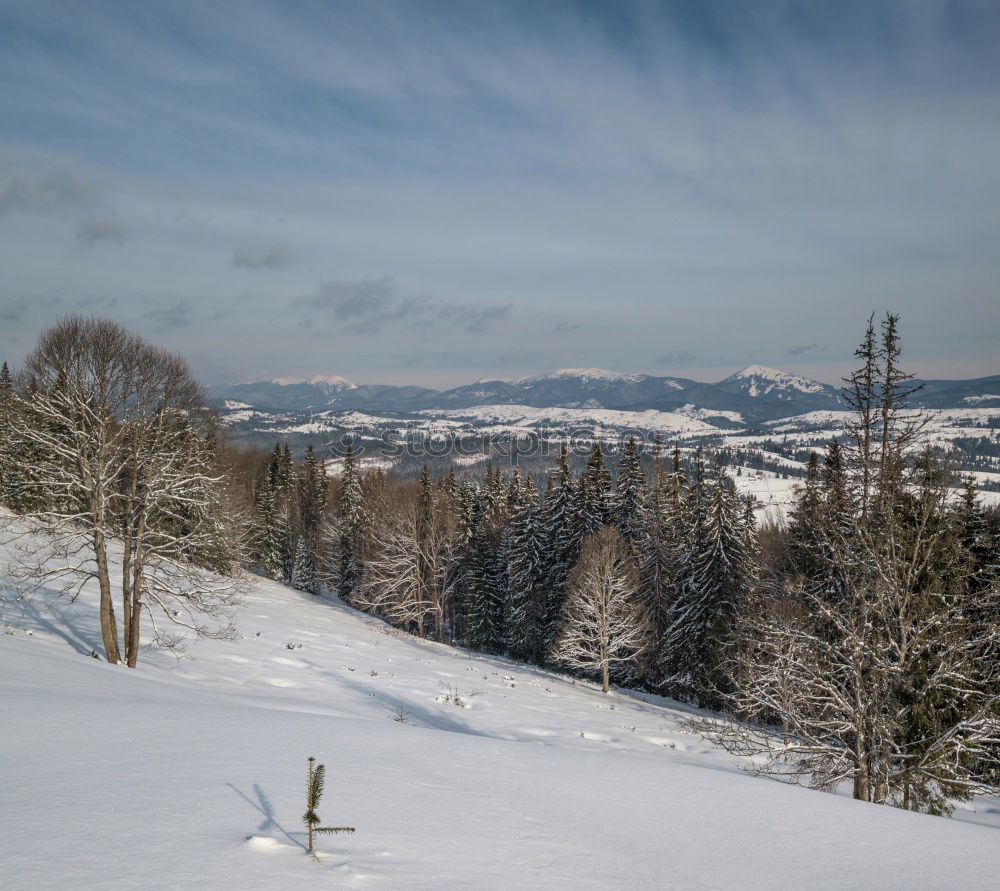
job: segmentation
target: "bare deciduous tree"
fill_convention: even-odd
[[[66,590],[75,591],[94,578],[99,586],[101,630],[107,661],[135,666],[138,657],[141,614],[147,612],[159,643],[176,643],[176,637],[165,632],[155,616],[203,635],[228,635],[229,628],[210,628],[204,617],[220,615],[235,602],[237,583],[208,570],[228,571],[232,564],[231,540],[219,502],[219,477],[214,473],[212,421],[200,389],[183,359],[150,345],[110,321],[69,316],[44,333],[23,367],[19,385],[22,407],[13,436],[28,445],[37,462],[30,482],[34,502],[44,505],[26,514],[22,527],[45,536],[23,536],[18,574],[36,585],[63,578]],[[120,616],[114,605],[112,561],[120,562]]]
[[[570,667],[600,674],[603,693],[609,692],[611,672],[617,667],[628,664],[637,665],[649,642],[650,630],[638,599],[638,581],[628,550],[619,533],[610,527],[604,527],[584,541],[580,558],[570,574],[560,624],[552,649],[553,659]]]
[[[432,636],[440,638],[443,632],[449,599],[452,595],[452,577],[457,537],[442,517],[432,517],[430,521],[422,520],[412,504],[390,519],[370,547],[366,562],[363,583],[354,596],[355,605],[381,616],[391,623],[412,631],[420,637]]]

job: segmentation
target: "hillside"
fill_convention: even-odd
[[[91,589],[72,602],[44,592],[18,604],[10,584],[0,577],[0,687],[5,705],[0,760],[4,765],[0,883],[3,888],[128,887],[277,888],[329,882],[355,887],[709,888],[842,887],[930,888],[980,884],[1000,866],[1000,802],[985,799],[952,821],[868,805],[741,774],[733,760],[683,730],[687,710],[670,701],[615,692],[605,697],[589,685],[509,662],[409,638],[344,606],[254,578],[236,620],[239,640],[193,642],[181,660],[163,651],[148,652],[135,672],[87,658],[99,641]],[[320,813],[327,822],[357,826],[356,835],[321,838],[319,864],[308,860],[301,846],[305,758],[312,753],[328,764],[329,778]],[[446,702],[449,686],[464,700],[464,707]],[[407,722],[392,720],[401,706]]]

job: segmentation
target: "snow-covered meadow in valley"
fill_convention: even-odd
[[[253,577],[235,619],[238,640],[191,640],[182,656],[146,648],[135,671],[88,657],[100,644],[95,592],[89,584],[75,601],[44,590],[21,600],[6,577],[1,579],[0,687],[3,699],[0,887],[16,889],[73,888],[293,888],[327,884],[368,888],[943,888],[989,886],[1000,866],[1000,800],[979,799],[949,820],[882,807],[749,776],[735,760],[684,729],[691,711],[669,700],[617,690],[602,696],[597,686],[516,663],[410,637],[339,603]],[[327,790],[318,810],[325,824],[356,826],[356,835],[320,836],[318,863],[305,854],[305,776],[308,755],[327,763]]]

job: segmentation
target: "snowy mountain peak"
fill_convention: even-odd
[[[291,386],[304,384],[308,384],[316,386],[322,386],[330,390],[347,390],[356,389],[357,385],[343,377],[339,376],[326,376],[318,375],[311,378],[277,378],[271,382],[280,386]]]
[[[766,395],[774,391],[793,391],[810,394],[821,393],[826,389],[825,385],[807,378],[762,365],[750,365],[722,380],[722,384],[736,384],[750,396],[755,397]]]
[[[565,368],[525,380],[537,380],[574,379],[586,382],[600,381],[613,382],[637,382],[643,379],[645,375],[623,373],[594,368]]]

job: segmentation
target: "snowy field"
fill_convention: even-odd
[[[951,820],[907,813],[746,776],[731,758],[683,730],[686,710],[667,700],[600,691],[540,670],[408,638],[362,614],[267,581],[253,580],[237,618],[240,640],[194,642],[181,660],[163,651],[147,652],[135,672],[88,657],[99,646],[94,593],[88,589],[73,603],[44,592],[18,603],[8,582],[0,576],[0,688],[3,698],[0,888],[9,889],[86,888],[300,888],[330,885],[364,888],[943,888],[991,886],[1000,867],[1000,801],[983,799]],[[318,811],[326,824],[357,826],[356,835],[320,837],[318,863],[304,854],[304,779],[308,754],[328,764],[327,792]],[[463,704],[445,701],[456,691]]]

